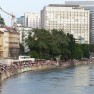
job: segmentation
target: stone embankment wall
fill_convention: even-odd
[[[16,75],[27,71],[40,70],[46,69],[49,68],[61,67],[64,68],[72,66],[82,65],[89,64],[93,64],[94,62],[93,60],[86,60],[84,61],[75,61],[61,62],[50,61],[48,62],[44,61],[40,61],[36,62],[33,63],[29,61],[30,62],[18,62],[17,64],[17,62],[13,64],[12,64],[9,66],[8,66],[4,64],[5,65],[0,65],[0,82],[1,82],[5,79],[12,76],[12,75]]]
[[[1,82],[5,79],[14,75],[16,75],[27,71],[40,70],[46,69],[49,68],[54,68],[60,65],[56,62],[54,61],[47,62],[43,61],[33,62],[35,63],[33,63],[29,61],[30,62],[20,62],[16,63],[18,62],[11,64],[10,66],[4,65],[6,64],[0,65],[0,82]]]

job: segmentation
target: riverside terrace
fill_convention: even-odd
[[[52,61],[38,60],[34,62],[30,61],[26,62],[28,61],[18,62],[12,62],[14,63],[10,65],[2,64],[0,66],[0,82],[1,82],[5,79],[13,75],[14,75],[24,72],[34,70],[40,70],[50,68],[60,67],[64,68],[72,66],[80,65],[85,64],[90,64],[94,63],[94,60],[91,60],[87,59],[89,60],[85,60],[77,61],[79,60],[72,61],[74,60],[66,62],[59,61],[61,62]]]

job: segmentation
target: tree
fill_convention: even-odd
[[[63,30],[56,30],[55,29],[51,31],[52,37],[53,38],[53,42],[55,45],[54,45],[55,50],[54,51],[53,53],[56,53],[56,54],[54,55],[55,56],[55,58],[59,58],[65,60],[65,61],[69,59],[70,56],[70,51],[69,51],[68,46],[69,46],[68,39],[67,35],[64,33]],[[57,52],[57,53],[56,53]]]
[[[94,53],[94,44],[90,44],[89,47],[89,51],[93,53]]]
[[[0,25],[5,25],[4,19],[0,16]]]
[[[75,48],[73,56],[74,59],[79,59],[79,60],[83,58],[83,50],[81,49],[81,45],[79,44],[75,44]]]
[[[71,59],[80,59],[84,57],[84,58],[88,58],[89,56],[89,49],[89,45],[83,44],[84,45],[75,43],[75,39],[72,34],[66,34],[62,31],[64,30],[55,30],[55,29],[49,32],[48,30],[42,29],[33,29],[33,37],[31,32],[31,35],[30,33],[26,41],[27,46],[28,46],[30,51],[29,52],[28,54],[32,57],[43,59],[49,59],[53,60],[51,59],[55,60],[57,59],[66,60],[64,61]],[[91,47],[90,50],[92,47],[90,46]]]
[[[90,55],[89,46],[88,44],[83,44],[82,43],[81,48],[83,52],[83,57],[85,58],[89,58]]]
[[[33,29],[32,33],[33,31],[34,33],[34,35],[32,36],[29,34],[27,41],[26,39],[27,43],[27,44],[31,52],[32,54],[32,52],[36,53],[38,57],[36,58],[48,58],[49,56],[49,48],[51,40],[51,36],[49,32],[47,30],[43,29]]]
[[[68,39],[68,43],[69,43],[68,49],[70,50],[70,59],[73,59],[74,58],[74,54],[73,56],[75,49],[75,39],[72,34],[67,33],[69,34],[67,34]]]
[[[20,50],[19,48],[20,54],[20,55],[24,55],[25,54],[24,49],[24,47],[21,43],[20,45]]]

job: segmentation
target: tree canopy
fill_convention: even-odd
[[[55,29],[51,31],[48,31],[44,29],[33,29],[32,33],[31,32],[26,40],[26,43],[29,49],[28,55],[30,55],[32,57],[42,59],[50,59],[57,60],[55,59],[65,60],[86,58],[89,58],[89,53],[90,49],[88,49],[92,46],[88,47],[90,46],[87,44],[77,44],[75,41],[75,39],[72,34],[66,34],[62,31],[64,30],[55,30]],[[31,34],[33,33],[33,35]]]
[[[4,19],[0,16],[0,25],[5,25]]]

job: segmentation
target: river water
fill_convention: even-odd
[[[3,82],[1,85],[0,90],[0,94],[94,94],[94,65],[84,65],[82,66],[71,68],[64,69],[62,68],[51,69],[39,71],[32,71],[28,72],[13,76],[12,77],[5,80]]]

